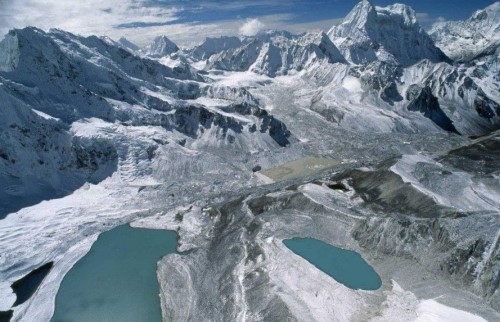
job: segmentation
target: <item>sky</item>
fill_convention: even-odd
[[[224,35],[251,35],[266,29],[282,29],[297,33],[306,31],[327,30],[341,21],[356,4],[359,0],[198,0],[0,0],[0,36],[12,28],[21,28],[27,26],[35,26],[45,30],[52,28],[58,28],[82,35],[106,35],[116,40],[122,36],[141,46],[147,45],[155,36],[165,35],[181,46],[189,46],[200,42],[206,37],[214,37]],[[437,21],[452,20],[462,20],[471,16],[473,12],[492,4],[494,0],[371,0],[374,5],[385,6],[398,1],[412,6],[417,13],[417,18],[423,28],[428,28]]]

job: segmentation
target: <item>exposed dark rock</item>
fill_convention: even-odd
[[[463,171],[484,175],[490,175],[496,172],[500,169],[500,159],[498,156],[500,149],[500,132],[495,133],[490,136],[485,137],[467,146],[456,149],[449,152],[445,155],[437,159],[441,163],[446,164]]]
[[[394,212],[412,215],[417,217],[434,218],[443,214],[447,210],[436,203],[434,199],[424,194],[412,186],[405,183],[400,176],[386,169],[380,169],[373,171],[368,171],[352,170],[338,175],[333,178],[335,180],[342,180],[347,179],[358,195],[367,205],[375,210],[384,212],[388,215]]]
[[[474,101],[474,107],[479,115],[482,117],[489,119],[493,118],[496,115],[500,116],[500,105],[494,101],[488,98],[482,89],[479,89],[476,97]]]
[[[441,109],[437,98],[432,93],[431,88],[427,86],[423,87],[413,83],[408,89],[406,93],[406,99],[410,102],[407,106],[408,110],[416,112],[421,112],[426,117],[433,121],[437,125],[443,129],[450,132],[458,133],[454,126],[452,121],[448,117]]]
[[[268,131],[269,135],[281,146],[284,147],[290,144],[289,138],[291,137],[291,134],[286,127],[284,123],[274,118],[273,116],[265,115],[263,118],[262,124],[260,130],[260,132],[264,133]]]
[[[466,91],[475,90],[479,89],[477,85],[469,76],[465,77],[462,84],[458,89],[458,93],[461,98],[464,98],[465,94]]]
[[[390,82],[381,90],[380,95],[381,99],[391,104],[395,103],[393,102],[398,102],[403,100],[403,98],[400,94],[395,83],[394,82]]]
[[[401,67],[396,65],[385,62],[378,62],[378,61],[359,68],[359,77],[365,89],[379,93],[380,98],[386,102],[392,105],[396,102],[402,101],[403,99],[397,88],[397,83],[402,74],[402,70]],[[355,71],[353,75],[357,74]]]

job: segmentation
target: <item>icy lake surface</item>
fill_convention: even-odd
[[[69,272],[64,278],[56,298],[55,312],[52,321],[70,321],[74,322],[83,321],[161,321],[161,314],[158,284],[156,274],[157,263],[161,257],[176,252],[177,234],[173,231],[132,228],[126,224],[113,229],[101,235],[92,247],[88,254],[81,259]]]
[[[338,161],[326,158],[321,158],[309,156],[282,165],[277,167],[265,170],[260,171],[259,174],[263,176],[272,182],[277,182],[291,179],[312,174],[328,168],[339,164]]]
[[[302,257],[322,271],[341,283],[352,289],[373,290],[380,288],[381,284],[381,280],[379,276],[371,266],[356,252],[342,249],[312,238],[295,238],[282,241],[286,246],[296,254]]]

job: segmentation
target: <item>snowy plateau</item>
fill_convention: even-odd
[[[365,0],[356,5],[343,21],[326,32],[295,35],[285,31],[265,31],[251,37],[208,38],[194,48],[180,48],[164,35],[142,49],[124,38],[116,41],[106,37],[83,37],[60,30],[45,31],[32,27],[11,30],[0,43],[0,312],[14,321],[49,321],[54,311],[55,298],[63,277],[88,251],[100,234],[127,222],[136,227],[176,230],[179,237],[179,251],[187,253],[164,256],[157,269],[163,320],[172,321],[500,321],[500,1],[473,14],[469,20],[436,24],[428,33],[420,27],[413,8],[399,4],[378,8]],[[285,247],[282,240],[294,237],[312,237],[342,248],[357,251],[381,275],[382,287],[375,291],[352,290],[340,284]],[[284,180],[264,179],[261,171],[309,157],[333,160],[330,166]],[[54,265],[29,300],[17,306],[12,284],[46,263]]]

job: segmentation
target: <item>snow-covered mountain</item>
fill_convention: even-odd
[[[2,129],[0,137],[2,162],[0,176],[6,187],[0,191],[1,217],[12,211],[45,198],[63,195],[87,181],[96,183],[116,169],[117,147],[113,140],[94,133],[76,134],[72,126],[76,122],[102,122],[134,127],[157,126],[176,133],[173,137],[187,147],[195,140],[197,146],[207,145],[222,146],[228,144],[238,147],[283,146],[288,145],[290,135],[283,124],[255,104],[254,100],[244,91],[227,91],[224,87],[212,88],[189,66],[170,68],[155,61],[136,56],[104,38],[93,37],[83,38],[58,30],[47,33],[34,28],[11,31],[0,44],[1,69],[0,74],[0,93],[2,97]]]
[[[286,75],[291,72],[300,71],[322,61],[329,63],[346,62],[338,50],[325,33],[321,32],[317,34],[306,34],[297,36],[284,31],[270,31],[253,37],[247,37],[240,39],[233,37],[225,37],[208,39],[188,52],[193,59],[200,61],[206,60],[205,70],[216,69],[230,71],[250,71],[274,77],[280,75]]]
[[[147,55],[153,57],[162,57],[167,56],[174,53],[178,51],[179,49],[176,44],[171,41],[170,39],[165,36],[157,36],[150,45],[143,49],[143,52]]]
[[[436,46],[431,38],[419,25],[414,10],[405,5],[398,4],[386,7],[375,7],[368,0],[360,1],[339,26],[333,26],[328,33],[295,35],[282,31],[269,31],[253,37],[231,37],[211,38],[182,54],[198,67],[208,71],[215,70],[238,72],[247,71],[272,77],[298,74],[307,85],[301,93],[304,106],[313,110],[338,126],[362,131],[405,132],[445,130],[466,135],[479,135],[498,128],[500,121],[498,110],[499,94],[498,67],[493,56],[486,57],[485,65],[462,66],[454,63]],[[307,96],[311,102],[303,101]],[[298,81],[297,86],[304,87]],[[415,96],[415,91],[421,94]]]
[[[242,45],[242,41],[237,37],[233,37],[223,36],[218,38],[207,38],[200,44],[189,50],[189,55],[198,60],[205,60],[209,58],[213,55],[228,50],[237,48]]]
[[[435,131],[430,123],[422,118],[426,118],[440,128],[465,135],[480,135],[498,128],[500,119],[498,112],[499,100],[499,82],[495,75],[498,75],[498,66],[479,65],[467,66],[451,65],[445,62],[437,64],[424,60],[414,65],[406,68],[389,63],[377,61],[365,65],[353,66],[336,66],[328,65],[309,71],[308,76],[313,78],[320,87],[310,87],[302,91],[304,106],[308,106],[343,127],[360,130],[399,132],[428,131]],[[422,88],[426,98],[421,101],[420,108],[415,108],[415,97],[411,92],[416,88]],[[435,113],[425,112],[431,105]],[[309,97],[310,101],[305,101],[305,97]]]
[[[447,61],[447,57],[434,45],[432,40],[418,24],[415,11],[407,5],[397,4],[386,7],[375,7],[367,0],[363,0],[352,10],[340,25],[332,27],[328,34],[347,59],[354,64],[364,64],[376,61],[393,62],[406,67],[424,59],[434,62]]]
[[[178,231],[180,255],[165,256],[157,265],[164,319],[213,320],[298,320],[302,321],[353,320],[373,321],[408,320],[445,311],[476,321],[500,319],[498,276],[499,264],[500,166],[498,159],[500,131],[500,72],[497,52],[489,50],[497,42],[498,3],[478,12],[466,22],[436,26],[432,34],[437,43],[421,29],[412,8],[398,4],[382,8],[362,0],[341,23],[328,31],[295,35],[286,31],[267,31],[252,37],[209,38],[193,48],[180,49],[166,37],[159,38],[142,50],[124,38],[116,41],[106,37],[82,37],[60,30],[44,31],[33,27],[11,30],[0,43],[0,305],[0,319],[12,309],[13,321],[47,321],[52,317],[56,294],[63,277],[88,250],[99,234],[123,223]],[[383,288],[368,292],[349,289],[292,254],[281,241],[297,236],[310,236],[361,254],[380,274]],[[52,268],[35,293],[24,303],[17,306],[12,284],[47,262]],[[312,159],[328,160],[329,167],[307,163]]]
[[[451,58],[457,61],[465,62],[489,55],[496,55],[497,60],[500,54],[500,2],[497,1],[486,8],[476,12],[468,19],[464,21],[457,21],[439,22],[433,25],[429,33],[439,47]]]

